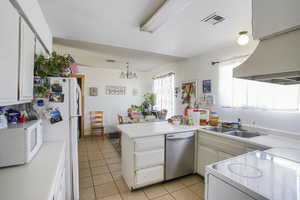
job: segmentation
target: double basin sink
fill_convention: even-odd
[[[249,138],[256,137],[262,135],[261,133],[249,131],[247,130],[237,129],[222,127],[207,127],[203,129],[220,133],[227,135],[235,136],[243,138]]]

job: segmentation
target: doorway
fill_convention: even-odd
[[[78,117],[78,125],[79,129],[80,137],[83,137],[84,135],[84,118],[85,110],[84,105],[85,105],[84,101],[85,102],[84,96],[84,92],[85,86],[84,88],[85,80],[85,75],[81,74],[73,74],[69,76],[77,79],[77,82],[81,89],[82,101],[81,100],[82,106],[81,104],[82,112],[82,116]]]

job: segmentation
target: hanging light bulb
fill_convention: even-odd
[[[125,77],[125,73],[123,72],[121,72],[120,77],[122,79],[126,78]]]
[[[239,36],[237,40],[237,43],[242,46],[244,46],[248,44],[250,39],[249,40],[248,32],[246,31],[241,31],[240,33],[239,31]]]
[[[137,79],[138,78],[136,73],[134,73],[133,76],[133,78]]]
[[[138,77],[136,73],[129,70],[129,64],[127,61],[126,66],[126,72],[121,72],[120,77],[122,79],[137,79]]]

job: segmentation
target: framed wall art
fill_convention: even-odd
[[[105,94],[108,95],[117,95],[122,96],[126,95],[126,87],[124,86],[106,86],[105,89]]]
[[[181,83],[181,94],[182,104],[190,104],[194,101],[193,100],[197,98],[197,81],[195,80],[191,81],[186,81]]]
[[[204,95],[205,94],[213,92],[212,91],[211,80],[203,80],[202,85]]]
[[[91,87],[89,88],[90,96],[98,96],[98,88],[94,87]]]

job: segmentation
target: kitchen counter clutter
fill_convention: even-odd
[[[10,200],[20,200],[18,199],[27,200],[61,200],[65,199],[65,142],[47,142],[49,143],[44,143],[38,154],[37,154],[29,164],[13,167],[4,168],[0,169],[0,189],[1,199]]]

